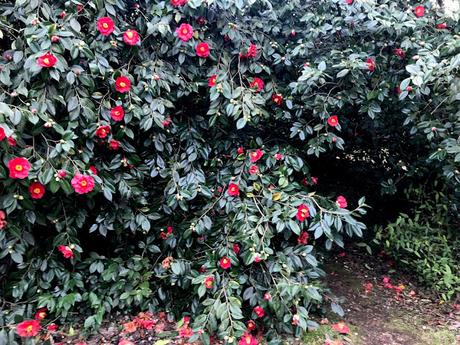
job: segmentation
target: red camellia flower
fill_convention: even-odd
[[[32,199],[40,199],[44,196],[45,192],[45,188],[44,185],[39,182],[33,182],[29,187],[29,192]]]
[[[332,127],[336,127],[339,124],[338,117],[337,115],[332,115],[334,116],[329,117],[327,121],[328,125]]]
[[[256,76],[250,84],[250,87],[255,89],[257,91],[255,92],[259,92],[264,88],[264,84],[263,80],[257,77]]]
[[[246,53],[240,53],[240,57],[243,58],[247,58],[252,59],[250,58],[255,58],[257,54],[257,47],[255,44],[251,43]]]
[[[252,175],[258,174],[259,172],[259,168],[255,165],[251,165],[249,169],[249,173]]]
[[[170,0],[171,5],[175,7],[177,7],[185,5],[188,1],[189,0]]]
[[[213,286],[214,281],[214,277],[212,276],[208,276],[210,277],[206,277],[204,281],[204,284],[207,289],[211,289]]]
[[[101,126],[99,126],[96,130],[95,135],[100,138],[102,139],[107,137],[108,133],[109,135],[111,130],[110,127],[111,126],[105,125]]]
[[[98,175],[98,172],[95,166],[91,165],[93,166],[90,166],[88,170],[93,174],[96,175]]]
[[[16,325],[16,330],[17,334],[21,337],[33,337],[37,335],[41,328],[38,320],[26,320]]]
[[[13,147],[17,145],[17,143],[15,139],[13,137],[9,136],[7,139],[9,146]]]
[[[244,148],[242,147],[238,147],[237,152],[238,155],[240,155],[244,154]]]
[[[208,43],[204,42],[200,42],[196,47],[196,55],[203,58],[207,58],[209,56],[210,52],[209,46]]]
[[[296,215],[297,220],[301,221],[301,222],[308,218],[309,218],[310,214],[308,206],[304,204],[302,204],[298,207]]]
[[[58,249],[66,259],[72,258],[74,257],[73,250],[68,246],[62,245],[60,245],[57,247]]]
[[[372,72],[375,70],[375,61],[371,58],[367,58],[366,61],[367,66],[369,71]]]
[[[137,44],[139,41],[140,40],[138,32],[135,30],[130,29],[126,31],[125,31],[123,35],[123,40],[125,43],[125,44],[133,46]]]
[[[262,150],[258,149],[256,150],[251,152],[250,155],[250,159],[252,163],[254,163],[258,161],[264,154],[264,152]]]
[[[253,320],[249,320],[247,323],[247,330],[251,332],[252,331],[256,329],[256,325],[254,321]]]
[[[308,242],[309,235],[306,231],[302,231],[299,236],[297,240],[297,241],[299,245],[306,245]]]
[[[46,318],[48,310],[46,307],[38,308],[35,314],[35,319],[38,320],[42,320]]]
[[[56,332],[58,328],[58,325],[54,323],[51,323],[53,324],[49,324],[47,327],[47,330],[50,332]]]
[[[0,127],[0,141],[4,140],[6,137],[6,135],[3,127]]]
[[[122,106],[115,106],[115,107],[111,109],[110,114],[111,118],[115,121],[122,121],[124,117],[124,110]]]
[[[114,150],[118,150],[120,147],[120,142],[116,140],[112,140],[114,139],[110,140],[109,145],[109,149]]]
[[[212,75],[208,80],[208,86],[211,87],[215,86],[217,81],[217,75]]]
[[[190,24],[182,23],[176,30],[176,34],[179,39],[185,42],[189,41],[193,36],[193,28]]]
[[[447,29],[447,24],[445,23],[440,23],[436,25],[436,28],[439,29]]]
[[[272,96],[272,100],[276,105],[280,106],[282,103],[283,98],[281,94],[273,94]]]
[[[42,67],[45,68],[52,68],[57,62],[57,58],[51,53],[47,53],[37,58],[37,64]]]
[[[280,153],[276,153],[274,156],[275,160],[279,161],[279,160],[283,159],[283,155]]]
[[[10,178],[17,179],[24,179],[29,176],[28,175],[30,168],[30,164],[27,159],[26,159],[22,157],[18,157],[13,159],[8,162],[9,176]]]
[[[341,208],[345,208],[349,205],[347,205],[347,201],[345,197],[341,196],[338,196],[336,202],[337,205]]]
[[[239,196],[239,189],[238,185],[234,183],[230,183],[228,187],[228,194],[231,196],[235,196],[233,197]]]
[[[255,306],[257,307],[254,307],[253,312],[260,318],[264,317],[265,316],[265,312],[263,307],[259,306]]]
[[[333,324],[331,327],[333,330],[341,334],[349,334],[350,331],[348,326],[344,323],[342,322],[338,322],[340,323]]]
[[[118,76],[115,82],[115,87],[117,92],[124,93],[129,92],[131,87],[131,82],[127,77],[123,76]]]
[[[92,176],[84,174],[78,173],[71,179],[71,184],[75,192],[79,194],[85,194],[91,192],[94,188],[95,184],[94,179]]]
[[[113,20],[109,17],[102,17],[97,20],[97,28],[102,35],[104,36],[108,36],[112,33],[113,33],[115,27],[114,24]]]
[[[396,55],[402,59],[405,57],[405,54],[404,50],[400,48],[398,48],[394,49],[395,56]]]
[[[354,1],[355,0],[345,0],[348,5],[352,5]]]
[[[425,13],[425,9],[424,6],[416,6],[414,10],[414,12],[417,18],[418,17],[423,17]]]
[[[236,243],[234,243],[232,248],[234,253],[237,255],[239,254],[241,249],[240,250],[240,246]]]
[[[220,267],[225,270],[229,269],[231,266],[231,262],[229,258],[227,257],[222,257],[219,262]]]
[[[249,333],[244,333],[240,339],[238,343],[238,345],[258,345],[258,342],[256,338],[254,337]]]

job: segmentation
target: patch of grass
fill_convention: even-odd
[[[311,331],[306,333],[302,336],[300,344],[309,345],[323,345],[327,337],[334,340],[337,339],[346,340],[350,343],[354,345],[358,345],[362,344],[359,339],[359,335],[358,328],[354,326],[348,325],[350,329],[350,335],[346,336],[339,335],[337,332],[333,331],[329,325],[321,325],[317,330]]]
[[[423,321],[415,315],[410,315],[410,321],[405,317],[397,317],[391,320],[388,325],[389,330],[393,329],[396,331],[403,332],[407,334],[411,334],[421,345],[450,345],[456,344],[456,336],[454,332],[442,327],[436,328],[428,327],[423,327]]]

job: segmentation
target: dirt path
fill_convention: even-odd
[[[324,325],[317,331],[307,335],[304,339],[304,344],[323,344],[325,338],[329,336],[334,339],[341,339],[345,344],[362,345],[453,345],[460,344],[460,306],[456,304],[440,304],[435,297],[423,291],[413,284],[408,277],[396,272],[392,267],[391,261],[383,259],[375,260],[357,252],[340,257],[339,256],[326,265],[325,269],[328,274],[328,284],[335,295],[344,298],[345,315],[343,321],[350,326],[351,331],[348,336],[337,336],[328,325]],[[321,320],[330,323],[337,320]]]

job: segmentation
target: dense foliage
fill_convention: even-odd
[[[348,201],[342,195],[348,184],[318,194],[315,189],[318,180],[308,161],[333,156],[340,162],[363,162],[370,169],[382,167],[379,178],[364,181],[375,190],[382,183],[384,192],[394,192],[398,181],[423,180],[432,172],[446,179],[451,199],[449,212],[455,211],[459,156],[458,89],[459,45],[453,24],[440,18],[428,3],[423,8],[396,1],[321,1],[189,0],[153,1],[101,0],[85,2],[69,1],[20,0],[0,5],[3,55],[0,63],[1,189],[0,273],[2,278],[1,291],[12,311],[2,319],[8,325],[30,316],[40,306],[65,321],[76,311],[85,316],[84,327],[97,327],[107,313],[117,310],[165,310],[177,316],[191,314],[189,341],[200,337],[207,344],[211,334],[235,342],[248,331],[246,323],[252,319],[273,343],[279,333],[298,333],[312,325],[309,314],[326,302],[338,313],[343,312],[318,279],[325,274],[318,266],[316,251],[344,245],[344,236],[361,236],[365,225],[356,219],[366,211],[358,189]]]

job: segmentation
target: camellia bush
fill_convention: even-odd
[[[459,127],[452,122],[458,94],[453,84],[460,62],[458,50],[460,44],[450,23],[438,16],[430,4],[389,1],[328,0],[324,1],[201,0],[139,1],[119,0],[69,1],[19,0],[0,4],[0,20],[2,56],[0,63],[0,140],[2,164],[0,168],[0,269],[3,306],[1,338],[14,344],[16,336],[36,338],[44,334],[48,314],[65,323],[82,316],[81,328],[97,328],[108,314],[118,311],[164,310],[179,320],[183,315],[191,316],[181,334],[190,342],[201,340],[206,344],[215,336],[229,343],[256,344],[255,329],[275,344],[282,333],[298,334],[315,324],[310,315],[325,305],[342,315],[343,311],[320,280],[325,274],[318,265],[318,251],[344,246],[345,237],[361,237],[366,226],[358,219],[367,210],[358,190],[351,198],[339,187],[320,194],[315,189],[320,181],[308,161],[330,154],[361,160],[361,153],[384,160],[386,175],[369,185],[434,171],[450,180],[453,196],[458,182],[456,151]]]

